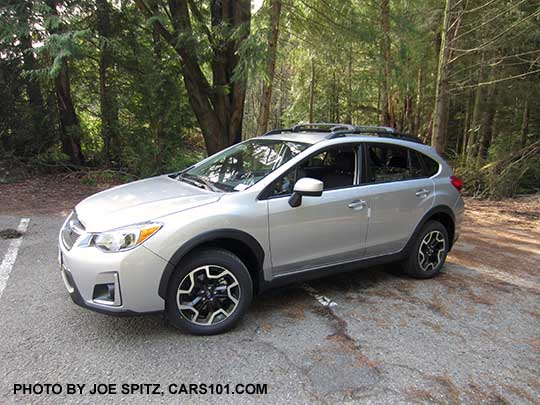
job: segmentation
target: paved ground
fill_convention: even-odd
[[[538,403],[540,396],[540,287],[539,277],[540,241],[537,233],[519,230],[524,241],[521,248],[531,259],[530,269],[522,276],[493,267],[469,267],[464,257],[475,256],[475,245],[465,238],[439,277],[424,282],[398,276],[392,265],[274,291],[259,297],[240,326],[228,334],[212,337],[196,337],[183,334],[164,323],[159,317],[115,318],[93,313],[72,304],[57,270],[56,253],[56,235],[62,221],[60,215],[32,216],[9,280],[0,300],[0,403],[57,403],[65,401],[92,403],[104,400],[133,403],[194,401],[231,403],[263,401],[270,403],[334,403],[341,401],[374,403]],[[225,383],[268,383],[268,396],[201,396],[189,398],[182,396],[113,395],[107,398],[89,396],[13,396],[13,383],[159,383],[163,385],[185,382]],[[0,216],[0,229],[17,227],[21,216]],[[325,296],[338,305],[330,307],[321,305],[314,294]],[[0,261],[4,256],[11,241],[0,239]]]

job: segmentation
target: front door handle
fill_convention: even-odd
[[[415,194],[417,197],[421,197],[426,196],[431,192],[427,189],[419,189],[421,190],[417,190]]]
[[[353,200],[352,202],[348,204],[348,207],[352,209],[363,209],[367,204],[368,203],[364,200]]]

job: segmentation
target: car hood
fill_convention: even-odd
[[[75,208],[79,220],[85,227],[87,232],[99,232],[155,219],[167,215],[217,201],[221,198],[222,194],[205,190],[169,177],[168,175],[164,175],[133,182],[112,188],[93,195],[80,202]]]

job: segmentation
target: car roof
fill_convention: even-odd
[[[304,143],[313,145],[319,142],[325,141],[340,140],[339,144],[345,140],[359,142],[380,142],[396,144],[410,147],[412,146],[418,150],[427,149],[431,150],[432,148],[427,145],[404,138],[374,134],[345,134],[339,137],[330,139],[328,138],[329,134],[328,132],[309,132],[285,132],[277,134],[265,135],[256,138],[259,139],[264,139],[286,141]]]

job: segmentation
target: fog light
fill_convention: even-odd
[[[118,277],[117,273],[113,273],[114,282],[95,284],[93,292],[93,302],[99,304],[113,306],[117,306],[121,305],[121,301],[119,288]]]
[[[95,302],[109,305],[113,305],[114,303],[115,291],[114,284],[101,284],[95,285],[93,295],[93,299]]]

